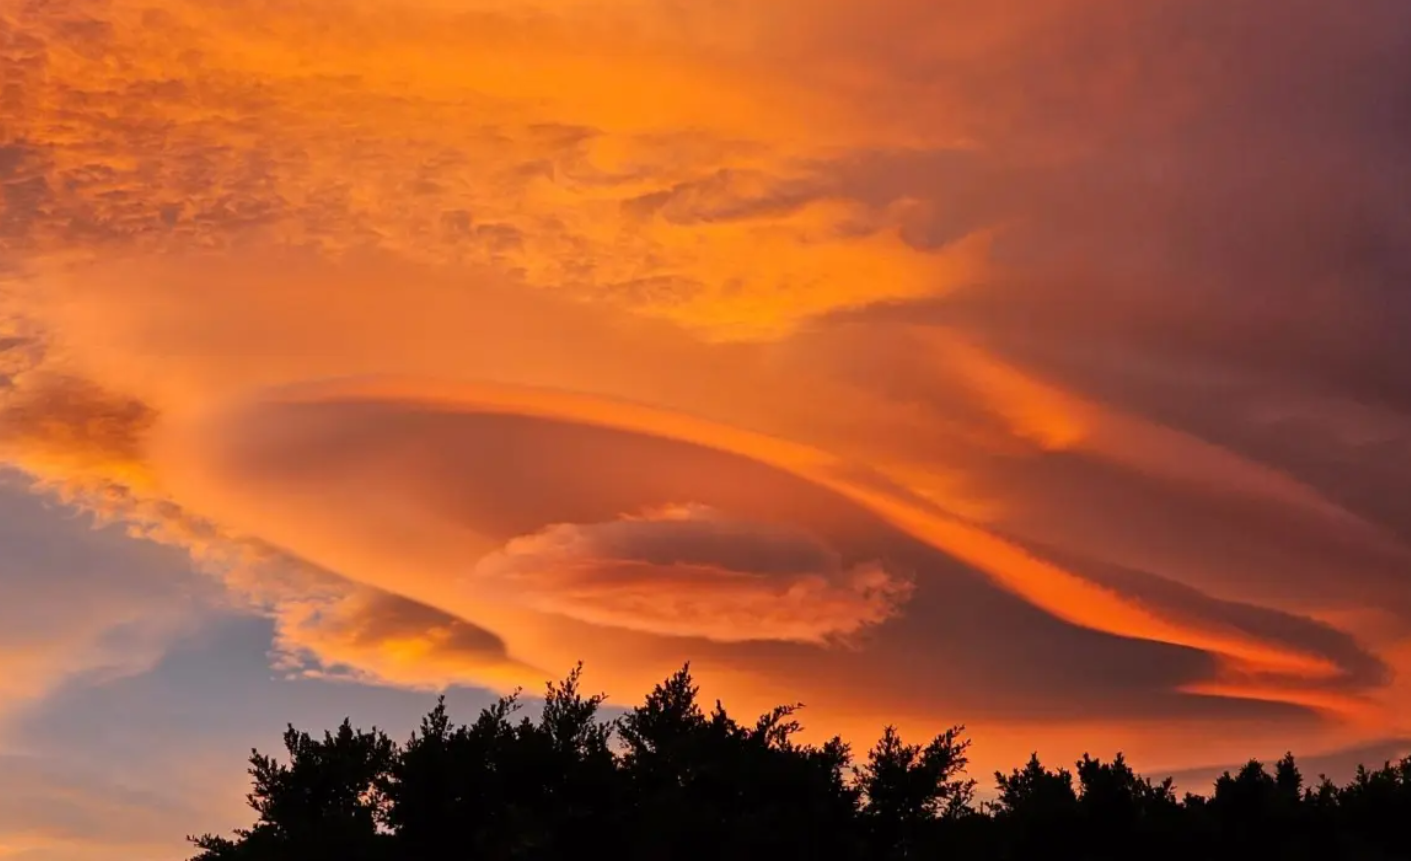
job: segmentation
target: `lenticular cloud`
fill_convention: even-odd
[[[700,505],[674,506],[598,524],[556,524],[514,539],[476,564],[475,584],[536,610],[559,614],[590,623],[657,634],[703,638],[720,641],[777,640],[820,643],[833,642],[893,617],[911,594],[912,584],[872,561],[847,567],[837,553],[806,532],[779,525],[735,519],[720,511]]]

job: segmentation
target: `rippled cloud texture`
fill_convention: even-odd
[[[706,690],[746,710],[800,698],[811,729],[865,741],[888,719],[914,734],[969,723],[980,773],[1040,749],[1052,758],[1121,748],[1143,768],[1193,770],[1245,756],[1396,749],[1411,732],[1411,298],[1411,161],[1411,16],[1402,0],[807,0],[495,0],[20,0],[0,10],[0,457],[62,518],[75,509],[191,559],[180,603],[127,562],[85,587],[81,572],[37,551],[35,530],[6,533],[0,576],[17,619],[0,640],[0,750],[26,743],[19,716],[96,677],[142,675],[207,612],[260,616],[271,674],[411,690],[534,687],[582,658],[594,683],[625,702],[690,658]],[[0,857],[79,858],[86,818],[41,831],[0,820]],[[216,741],[187,726],[181,744],[214,752]],[[207,824],[163,819],[174,837]]]

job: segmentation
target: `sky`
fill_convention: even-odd
[[[1411,750],[1411,166],[1411,16],[1401,0],[8,0],[0,8],[0,851],[4,861],[183,858],[183,836],[244,825],[245,754],[275,747],[285,722],[319,730],[347,716],[404,735],[443,690],[462,719],[504,691],[535,690],[583,660],[586,682],[626,707],[688,659],[706,695],[744,714],[802,701],[811,738],[840,734],[863,750],[888,722],[915,739],[965,723],[979,780],[1038,751],[1051,763],[1122,750],[1137,767],[1198,791],[1216,769],[1293,749],[1334,776]]]

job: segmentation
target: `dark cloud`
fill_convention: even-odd
[[[1381,687],[1391,679],[1390,668],[1349,633],[1310,618],[1249,603],[1221,600],[1188,585],[1159,575],[1083,558],[1054,547],[1035,546],[1037,551],[1099,582],[1150,605],[1180,617],[1199,618],[1248,632],[1263,640],[1285,644],[1296,650],[1326,658],[1337,666],[1338,674],[1326,682],[1330,687],[1357,690]]]
[[[953,324],[1029,364],[1073,373],[1080,385],[1109,385],[1141,366],[1139,359],[1204,369],[1207,385],[1243,375],[1276,378],[1303,390],[1373,400],[1404,411],[1411,391],[1403,342],[1411,308],[1400,287],[1411,275],[1411,256],[1401,238],[1411,233],[1411,213],[1400,190],[1411,181],[1403,154],[1411,140],[1407,95],[1411,82],[1411,22],[1401,4],[1376,0],[1357,4],[1357,14],[1326,0],[1302,0],[1273,12],[1261,2],[1081,3],[1024,33],[1007,52],[963,76],[975,99],[1012,98],[1016,104],[976,112],[987,121],[982,146],[971,152],[876,152],[833,174],[862,194],[908,194],[921,200],[911,234],[933,243],[981,226],[1003,225],[995,250],[1006,269],[972,290],[896,310],[907,321]],[[923,81],[936,81],[947,59],[879,52],[876,61],[897,63]]]
[[[1247,499],[1219,488],[1186,487],[1115,466],[1091,455],[1065,452],[989,463],[989,479],[1026,501],[1014,506],[1008,528],[1033,540],[1073,548],[1098,548],[1110,560],[1128,560],[1129,567],[1157,567],[1187,583],[1209,591],[1251,599],[1275,594],[1282,603],[1308,608],[1362,602],[1389,602],[1400,609],[1398,589],[1410,570],[1406,553],[1397,545],[1376,544],[1365,534],[1302,512]],[[1043,514],[1061,505],[1067,512],[1061,523]],[[1120,528],[1112,528],[1115,517],[1120,517]]]
[[[69,451],[80,457],[92,457],[135,463],[140,460],[143,436],[156,419],[155,411],[140,401],[108,392],[84,379],[36,376],[11,392],[0,406],[0,445]]]

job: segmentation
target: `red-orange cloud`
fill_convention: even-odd
[[[810,535],[785,527],[738,520],[701,505],[672,506],[600,524],[556,524],[514,540],[478,561],[468,587],[522,603],[535,609],[597,624],[671,636],[701,637],[722,641],[776,640],[828,643],[893,617],[912,589],[911,584],[874,564],[844,568],[837,555]]]
[[[321,593],[287,593],[272,603],[270,611],[276,623],[274,645],[280,656],[276,666],[302,675],[439,690],[458,684],[488,685],[500,690],[541,685],[546,671],[521,664],[508,656],[504,642],[491,632],[427,606],[371,588],[333,583]]]
[[[73,0],[0,7],[0,460],[58,496],[190,553],[236,606],[272,620],[278,664],[292,673],[422,689],[460,683],[503,687],[586,660],[612,694],[629,698],[690,657],[705,684],[743,709],[769,707],[781,688],[810,702],[809,721],[862,739],[892,718],[921,732],[964,719],[977,729],[976,761],[1006,766],[1036,744],[1076,752],[1099,738],[1153,767],[1347,746],[1404,733],[1411,559],[1411,360],[1406,351],[1406,123],[1395,111],[1411,69],[1403,0],[1364,0],[1355,14],[1316,0],[1276,16],[1262,0],[979,2],[972,0],[785,0],[763,3],[579,2]],[[4,658],[32,700],[92,659],[103,618],[58,624],[54,662]],[[105,605],[142,616],[146,600],[115,597]],[[707,506],[680,517],[650,513],[672,503]],[[25,607],[60,604],[31,586]]]

